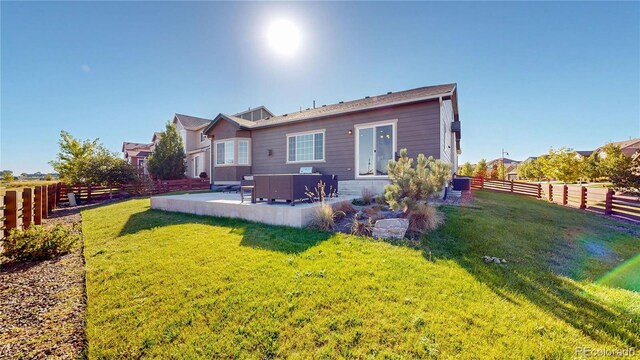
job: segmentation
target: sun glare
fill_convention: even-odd
[[[288,20],[280,19],[272,22],[269,26],[267,32],[267,37],[269,44],[273,51],[280,55],[287,56],[292,56],[300,46],[301,38],[301,34],[297,26]]]

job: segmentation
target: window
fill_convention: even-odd
[[[249,141],[247,140],[238,140],[238,165],[249,165]]]
[[[251,152],[250,143],[250,139],[244,138],[234,138],[230,139],[227,139],[214,142],[215,158],[215,166],[251,166],[250,150]]]
[[[145,160],[143,159],[138,159],[138,166],[140,167],[144,167],[144,164]]]
[[[317,132],[291,135],[287,135],[287,151],[288,153],[287,162],[313,162],[324,161],[324,130]]]
[[[199,170],[200,164],[200,156],[195,156],[194,159],[194,177],[198,177],[200,172]]]
[[[200,136],[201,140],[199,141],[203,142],[206,141],[207,137],[207,135],[203,133],[200,133]]]
[[[232,140],[230,141],[226,141],[220,142],[216,144],[216,165],[234,165],[234,141]]]

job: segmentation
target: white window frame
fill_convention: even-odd
[[[200,160],[201,156],[199,155],[195,155],[193,159],[194,163],[194,177],[197,178],[199,177],[199,173],[201,172],[199,168],[200,168]]]
[[[237,139],[236,141],[236,145],[237,149],[236,151],[238,156],[237,157],[237,165],[240,166],[250,166],[251,162],[251,144],[250,139],[246,138],[248,139]],[[245,163],[241,163],[240,160],[240,143],[241,143],[246,141],[247,145],[247,162]]]
[[[354,173],[355,179],[387,179],[390,177],[387,175],[359,175],[358,167],[359,155],[359,130],[362,129],[373,128],[381,126],[392,125],[392,157],[394,160],[397,153],[397,123],[398,119],[392,119],[390,120],[367,123],[357,124],[354,126],[355,144]],[[374,150],[375,148],[375,141],[374,143]]]
[[[213,142],[213,159],[214,167],[219,167],[242,166],[251,166],[252,160],[252,149],[251,138],[228,138],[226,139],[217,140]],[[232,147],[233,151],[233,164],[218,164],[218,155],[217,148],[218,144],[223,143],[229,143],[229,142],[233,143]],[[239,164],[239,141],[246,141],[248,144],[248,160],[248,164]]]
[[[305,132],[287,133],[286,136],[286,152],[285,156],[286,164],[316,163],[322,163],[326,162],[326,129],[315,129],[317,130],[303,131]],[[322,159],[315,160],[299,160],[289,161],[289,138],[294,137],[313,134],[313,135],[322,133],[323,135]],[[315,152],[314,155],[315,158]]]

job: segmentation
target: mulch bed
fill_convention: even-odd
[[[82,254],[83,244],[79,243],[71,253],[51,260],[0,265],[0,358],[20,359],[25,358],[31,359],[52,358],[75,358],[84,357],[86,348],[85,323],[86,306],[85,273],[84,259]],[[44,226],[53,226],[58,223],[74,226],[80,232],[81,216],[77,208],[56,209],[45,222]]]

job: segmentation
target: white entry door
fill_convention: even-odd
[[[384,178],[388,177],[387,165],[389,160],[393,159],[396,151],[396,121],[380,123],[366,124],[356,126],[356,165],[355,174],[356,178],[372,178],[379,177]]]

